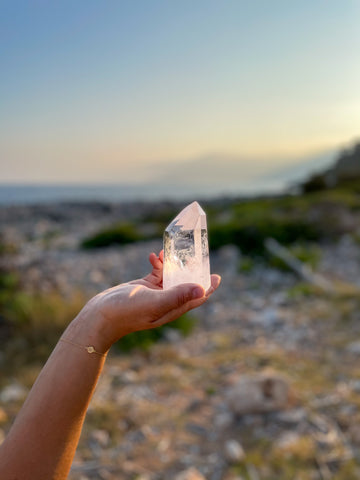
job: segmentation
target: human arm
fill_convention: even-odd
[[[186,284],[164,291],[162,289],[162,255],[150,254],[150,261],[153,267],[152,272],[145,278],[108,289],[92,298],[68,327],[54,350],[35,383],[14,424],[0,450],[0,479],[5,480],[27,480],[40,479],[63,480],[67,477],[78,442],[88,405],[103,367],[108,350],[118,339],[131,332],[156,327],[174,320],[184,313],[204,303],[221,281],[218,276],[212,276],[212,286],[206,294],[200,285]],[[87,352],[85,346],[92,346],[103,355]]]

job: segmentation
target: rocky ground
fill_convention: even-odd
[[[70,479],[170,480],[355,479],[360,477],[360,372],[357,366],[360,356],[358,296],[356,292],[360,279],[360,254],[358,245],[348,235],[335,244],[323,245],[319,272],[333,284],[352,285],[349,289],[328,293],[307,287],[292,273],[277,270],[257,261],[248,272],[238,272],[241,254],[235,246],[226,246],[211,256],[212,271],[223,275],[222,285],[210,301],[195,312],[197,324],[190,336],[182,338],[177,331],[169,329],[165,340],[145,352],[136,351],[126,355],[110,355],[90,407],[71,474]],[[75,290],[84,291],[87,297],[108,286],[146,274],[148,252],[161,249],[161,240],[89,252],[80,250],[79,243],[85,236],[121,217],[129,219],[138,214],[140,206],[110,206],[95,204],[91,206],[15,207],[0,210],[2,237],[17,248],[2,259],[3,265],[20,272],[24,287],[30,291],[60,291],[65,297]],[[6,380],[0,393],[0,437],[4,436],[19,408],[37,371]]]

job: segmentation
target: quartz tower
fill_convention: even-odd
[[[169,224],[164,233],[164,259],[163,282],[163,288],[167,289],[178,284],[185,283],[200,283],[206,291],[211,285],[210,275],[209,254],[206,214],[197,202],[193,202],[181,211],[175,219]]]

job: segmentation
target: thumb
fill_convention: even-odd
[[[192,283],[187,283],[185,284],[181,284],[159,292],[157,308],[157,319],[163,316],[169,312],[173,310],[181,309],[184,305],[193,300],[199,299],[205,296],[205,291],[201,285]]]

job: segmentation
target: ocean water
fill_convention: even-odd
[[[281,192],[287,185],[282,181],[257,181],[240,185],[236,188],[223,186],[209,185],[201,185],[197,186],[191,185],[163,184],[136,184],[132,185],[116,184],[11,184],[0,184],[0,205],[14,205],[46,203],[99,201],[124,202],[153,200],[189,200],[227,196],[245,196]]]

